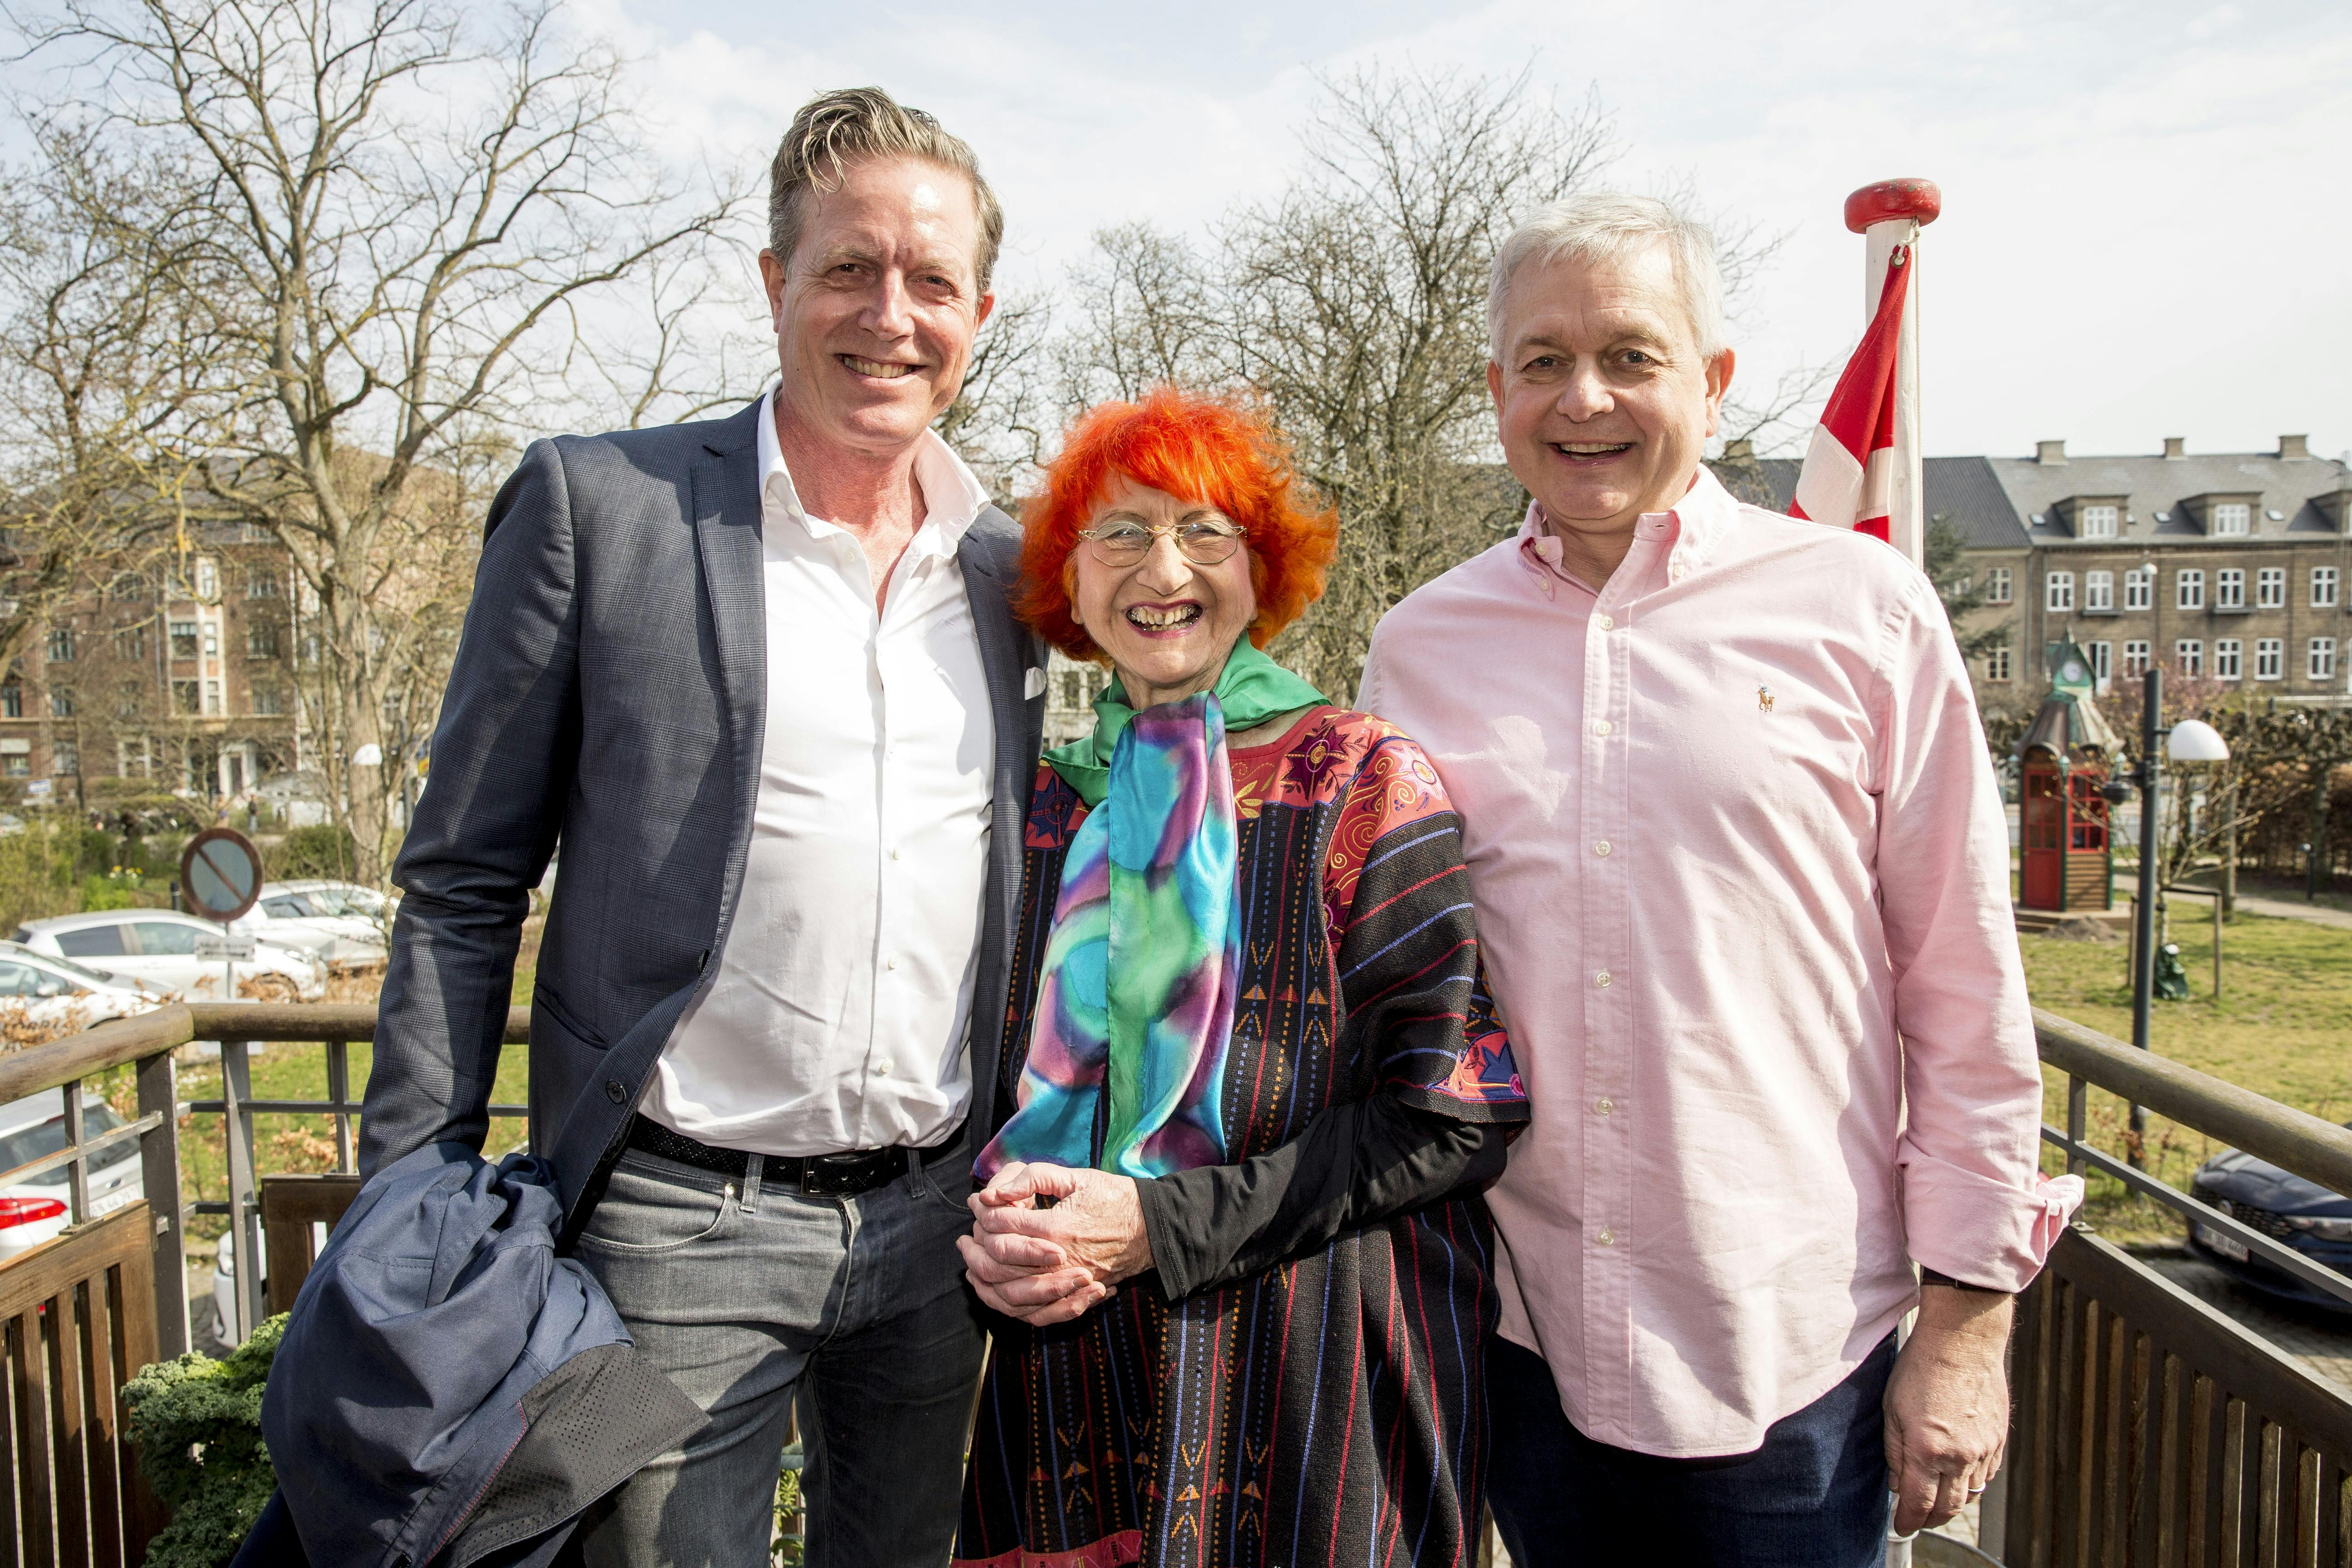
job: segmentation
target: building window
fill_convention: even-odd
[[[205,623],[204,629],[204,654],[207,658],[217,658],[219,651],[218,627],[212,623]]]
[[[2099,688],[2104,690],[2112,678],[2112,662],[2113,644],[2106,641],[2095,641],[2088,646],[2092,670]]]
[[[2284,679],[2284,638],[2262,638],[2257,640],[2254,676],[2257,680],[2277,680]]]
[[[2119,508],[2113,505],[2085,505],[2078,510],[2078,537],[2088,539],[2111,539],[2116,537],[2119,517]]]
[[[2202,644],[2200,640],[2176,640],[2174,651],[2174,662],[2179,674],[2188,678],[2198,678],[2203,674]]]
[[[117,575],[108,590],[112,597],[119,602],[136,602],[145,600],[148,591],[148,583],[143,574],[125,572]]]
[[[1985,656],[1985,678],[1987,681],[2005,683],[2011,680],[2011,651],[2006,646],[1990,649]]]
[[[2312,638],[2307,645],[2307,678],[2313,681],[2331,681],[2336,675],[2336,644],[2333,637]]]
[[[221,682],[216,679],[205,680],[205,710],[207,715],[217,716],[223,712]]]
[[[49,631],[47,643],[47,657],[49,662],[70,662],[76,658],[74,632],[70,626],[57,626]]]
[[[74,698],[70,689],[52,687],[49,692],[49,704],[51,715],[58,718],[69,718],[74,716],[75,710]]]
[[[2053,612],[2071,611],[2074,606],[2074,576],[2071,572],[2050,572],[2045,577],[2045,609]]]
[[[2011,573],[2008,567],[1992,567],[1986,572],[1985,603],[1992,605],[2004,605],[2011,603]]]
[[[2246,536],[2250,531],[2252,508],[2249,502],[2223,502],[2213,505],[2211,515],[2211,533],[2216,536]]]
[[[52,744],[51,774],[60,776],[78,776],[79,772],[78,743],[69,740],[58,740]]]
[[[2176,586],[2176,604],[2178,608],[2187,610],[2201,609],[2204,605],[2204,573],[2199,569],[2183,569],[2177,573]]]
[[[248,623],[248,658],[274,659],[279,657],[278,627],[275,624],[264,622]]]
[[[275,599],[280,596],[281,589],[275,572],[257,568],[249,571],[247,579],[246,596],[250,599]]]
[[[119,630],[113,636],[118,656],[127,659],[143,661],[146,656],[145,635],[145,624]]]
[[[2114,595],[2114,573],[2106,571],[2095,571],[2084,574],[2084,610],[2089,611],[2111,611],[2115,608]]]
[[[196,597],[209,602],[218,597],[218,577],[216,563],[211,557],[202,557],[196,562],[194,582]]]
[[[2126,571],[2124,581],[2125,592],[2125,609],[2134,611],[2147,611],[2151,605],[2155,573],[2153,568],[2137,568]]]
[[[2212,656],[2212,675],[2217,680],[2237,680],[2242,677],[2242,643],[2238,639],[2217,639],[2213,646]]]
[[[2124,661],[2122,673],[2127,678],[2144,676],[2150,665],[2150,642],[2144,640],[2127,640],[2124,646]]]
[[[172,684],[173,711],[185,715],[198,714],[201,710],[201,684],[195,680],[173,680]]]
[[[13,751],[0,753],[0,775],[11,778],[25,778],[30,775],[29,749],[26,751]]]
[[[268,717],[281,716],[284,711],[282,696],[277,687],[269,685],[254,687],[251,694],[254,715]]]
[[[2218,610],[2243,609],[2245,605],[2245,574],[2242,569],[2228,568],[2216,572],[2214,606]]]
[[[0,685],[0,717],[15,719],[23,717],[23,692],[20,681],[11,678]]]
[[[2310,575],[2310,606],[2316,608],[2333,608],[2338,602],[2338,569],[2331,566],[2313,567]]]
[[[2286,601],[2286,573],[2284,568],[2268,567],[2258,570],[2256,607],[2263,609],[2284,608]]]
[[[193,659],[199,656],[199,624],[193,621],[171,621],[169,626],[171,658],[177,659]]]
[[[142,706],[143,688],[140,682],[123,682],[118,689],[117,717],[128,719],[138,717]]]

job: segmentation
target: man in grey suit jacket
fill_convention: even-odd
[[[364,1110],[362,1170],[437,1140],[481,1145],[527,897],[562,840],[562,866],[531,996],[531,1142],[554,1162],[572,1243],[649,1358],[707,1412],[704,1430],[598,1505],[581,1537],[590,1564],[764,1563],[787,1409],[801,1410],[813,1565],[943,1563],[955,1529],[961,1452],[983,1341],[956,1254],[973,1155],[992,1131],[1026,796],[1043,722],[1043,647],[1011,616],[1019,534],[929,426],[959,391],[988,293],[1003,219],[967,146],[872,88],[821,96],[798,114],[775,160],[763,273],[778,337],[780,377],[751,409],[706,424],[535,443],[498,497],[424,796],[397,867],[401,903]]]

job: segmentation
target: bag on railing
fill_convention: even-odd
[[[519,1152],[493,1166],[461,1144],[422,1148],[376,1173],[362,1188],[301,1288],[266,1388],[261,1422],[280,1487],[232,1568],[310,1563],[383,1568],[539,1568],[555,1557],[584,1508],[702,1426],[703,1414],[635,1351],[619,1317],[584,1268],[556,1254],[562,1206],[547,1161]]]

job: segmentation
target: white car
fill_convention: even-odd
[[[383,964],[388,957],[388,936],[394,905],[375,889],[346,882],[321,880],[265,882],[255,908],[233,924],[233,930],[277,945],[299,949],[335,967]]]
[[[0,942],[0,1036],[18,1046],[67,1036],[113,1019],[134,1016],[163,1005],[169,998],[158,989],[137,980],[89,968],[65,957],[39,953],[13,942]]]
[[[199,938],[222,936],[221,927],[209,921],[173,911],[140,909],[92,912],[33,921],[16,930],[14,940],[37,955],[77,959],[117,976],[142,981],[183,1000],[319,1001],[324,994],[326,967],[310,953],[257,940],[253,958],[235,962],[236,984],[233,992],[226,983],[226,960],[197,957]]]
[[[68,1171],[60,1166],[29,1179],[0,1187],[0,1259],[21,1252],[59,1235],[68,1221]],[[66,1146],[63,1090],[53,1087],[0,1109],[0,1173],[61,1150]],[[143,1197],[143,1178],[138,1140],[126,1140],[94,1155],[87,1171],[91,1217],[97,1217]],[[101,1100],[86,1094],[83,1105],[83,1132],[88,1139],[125,1125],[121,1118]]]

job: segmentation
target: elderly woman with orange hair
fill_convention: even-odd
[[[957,1559],[988,1566],[1468,1563],[1485,1470],[1480,1346],[1495,1318],[1492,1229],[1478,1190],[1501,1172],[1507,1130],[1528,1115],[1506,1037],[1483,993],[1458,825],[1430,761],[1381,720],[1335,706],[1260,649],[1320,593],[1338,524],[1300,493],[1273,432],[1243,406],[1163,389],[1080,419],[1024,521],[1023,616],[1053,644],[1113,668],[1092,734],[1045,757],[1030,804],[1010,1013],[1016,1102],[982,1161],[974,1234],[961,1242],[971,1283],[1000,1321],[974,1432]]]

